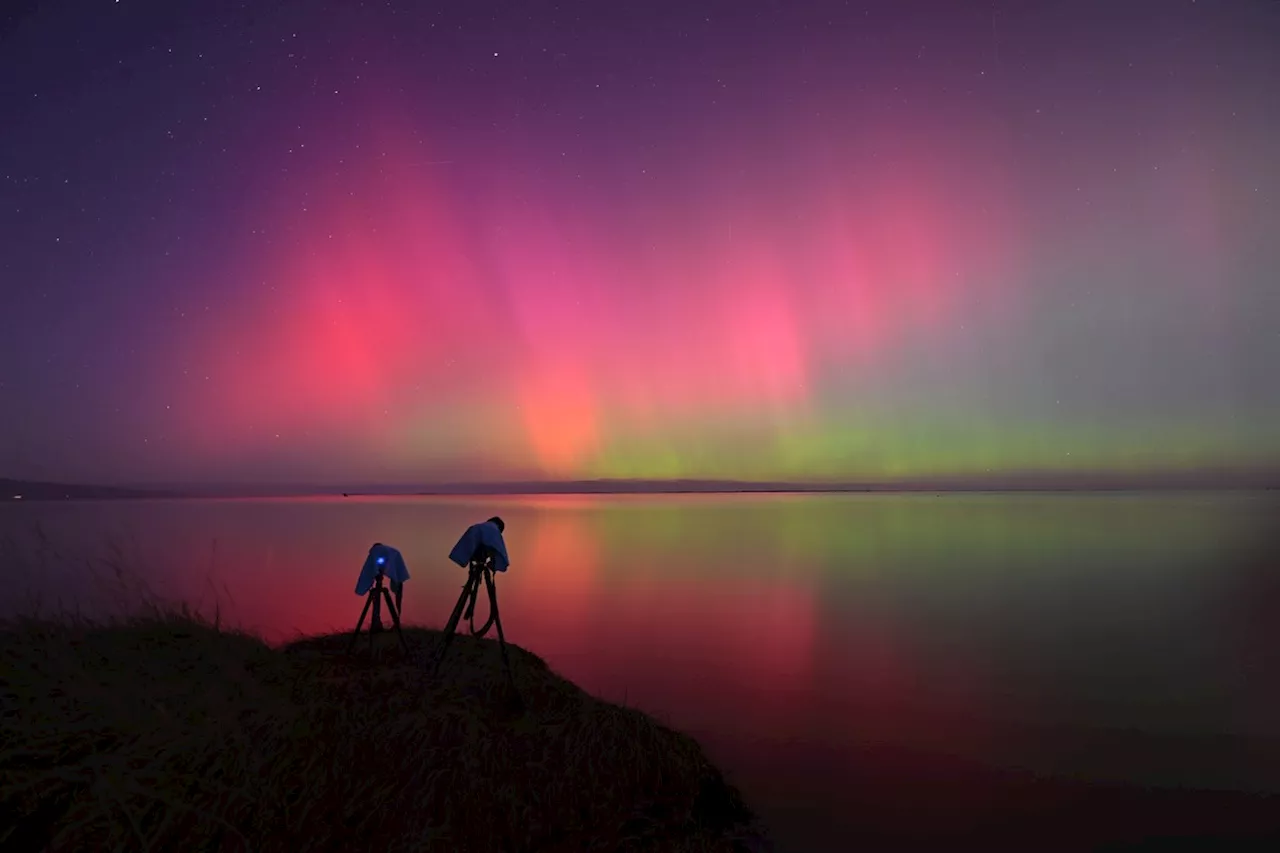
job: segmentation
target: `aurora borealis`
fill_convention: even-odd
[[[480,3],[174,4],[123,1],[42,5],[5,23],[0,51],[0,475],[119,482],[403,482],[599,478],[716,478],[815,481],[1027,471],[1140,471],[1280,466],[1280,160],[1280,6],[1241,2]]]

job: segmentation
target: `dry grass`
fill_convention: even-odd
[[[402,656],[392,632],[377,637],[371,654],[363,638],[353,657],[344,653],[349,634],[300,640],[280,651],[183,608],[155,608],[104,623],[73,616],[29,618],[0,625],[0,850],[507,851],[632,850],[713,851],[768,849],[742,802],[693,741],[635,711],[596,700],[552,672],[537,656],[510,646],[523,711],[509,703],[496,642],[458,635],[437,681]],[[434,646],[438,632],[410,628],[406,633],[415,652]]]

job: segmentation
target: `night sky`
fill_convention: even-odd
[[[0,17],[0,476],[109,483],[364,482],[622,477],[823,480],[1044,471],[1183,471],[1280,465],[1280,3],[1255,0],[716,2],[26,2]]]

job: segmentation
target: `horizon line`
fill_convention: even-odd
[[[280,483],[167,483],[116,485],[79,484],[0,478],[0,500],[151,497],[296,497],[329,495],[342,497],[545,495],[806,493],[813,494],[859,493],[1090,492],[1185,491],[1267,491],[1280,489],[1280,472],[1269,470],[1257,471],[1221,471],[1151,472],[1146,474],[1029,472],[1015,474],[834,482],[756,481],[683,478],[670,480],[610,478],[565,481],[525,480],[407,484],[368,483],[355,485]]]

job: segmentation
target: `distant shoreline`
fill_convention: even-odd
[[[0,502],[46,501],[187,500],[252,498],[369,497],[449,497],[625,495],[860,494],[1060,494],[1182,492],[1271,492],[1280,490],[1280,478],[1264,474],[1248,477],[1198,480],[1188,476],[1154,477],[1144,480],[1037,479],[965,482],[948,481],[857,484],[752,483],[713,481],[578,481],[559,483],[517,482],[478,484],[452,484],[430,487],[377,486],[349,489],[309,486],[215,486],[176,488],[116,487],[34,482],[0,479]]]

